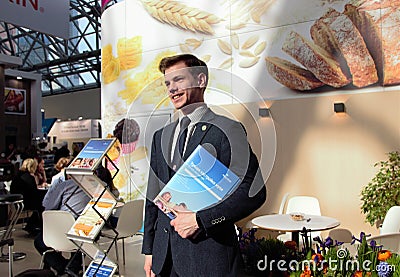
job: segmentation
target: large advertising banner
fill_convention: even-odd
[[[259,102],[271,100],[316,96],[377,92],[385,90],[398,90],[400,82],[400,41],[398,37],[400,30],[400,1],[352,0],[209,0],[199,1],[125,0],[105,7],[102,16],[102,117],[106,130],[112,131],[112,123],[130,114],[144,113],[149,116],[155,112],[172,112],[158,64],[163,57],[180,53],[192,53],[206,62],[210,70],[210,78],[205,97],[207,104],[212,105]]]
[[[4,0],[0,2],[0,21],[7,22],[19,26],[30,28],[37,31],[66,39],[69,39],[69,0]]]

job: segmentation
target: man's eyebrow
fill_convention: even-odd
[[[180,74],[172,76],[172,78],[165,79],[165,82],[169,82],[169,80],[175,80],[180,79],[185,77],[185,75],[183,74]]]

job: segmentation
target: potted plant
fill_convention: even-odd
[[[372,225],[376,224],[380,221],[381,223],[390,207],[400,205],[400,152],[396,151],[388,152],[388,160],[377,162],[374,166],[379,168],[379,170],[369,183],[361,190],[362,211],[366,216],[366,221]]]

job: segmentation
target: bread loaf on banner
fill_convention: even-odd
[[[282,50],[291,56],[311,72],[322,82],[336,88],[345,86],[351,82],[350,74],[343,71],[339,63],[332,55],[322,48],[311,41],[307,40],[299,34],[291,30],[282,47]]]
[[[378,71],[379,81],[382,85],[389,85],[400,84],[400,0],[382,0],[378,1],[374,0],[354,0],[345,6],[344,14],[348,16],[357,27],[361,34],[375,62]]]
[[[264,60],[266,60],[267,69],[270,75],[276,80],[287,87],[296,90],[302,91],[311,90],[320,87],[325,85],[315,77],[311,72],[292,63],[286,60],[282,59],[278,57],[268,57]]]
[[[326,13],[313,24],[310,30],[311,36],[314,42],[332,55],[340,64],[343,71],[350,71],[353,85],[357,87],[364,87],[376,83],[378,79],[377,71],[374,62],[360,33],[349,17],[333,9],[329,9]]]

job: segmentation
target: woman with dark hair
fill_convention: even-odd
[[[38,156],[34,158],[37,162],[37,168],[34,175],[36,182],[37,186],[40,187],[45,186],[47,182],[46,171],[45,173],[44,163],[44,159]]]

